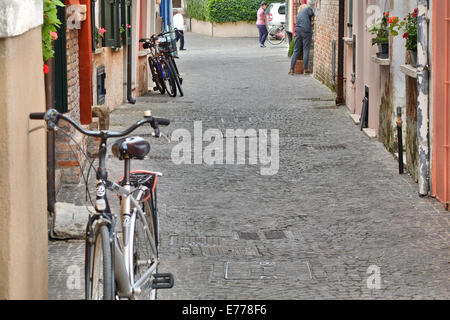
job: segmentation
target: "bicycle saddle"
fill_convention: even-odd
[[[120,160],[129,159],[134,159],[143,160],[146,155],[150,152],[150,145],[145,139],[135,136],[137,137],[128,137],[119,139],[113,143],[112,150],[112,154]]]

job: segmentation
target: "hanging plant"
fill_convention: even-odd
[[[60,27],[61,23],[57,16],[57,7],[64,7],[65,5],[59,0],[43,0],[43,12],[44,16],[42,28],[42,39],[43,61],[45,62],[49,59],[54,57],[53,41],[54,41],[58,38],[57,29]],[[48,73],[49,70],[47,65],[44,64],[44,73]]]

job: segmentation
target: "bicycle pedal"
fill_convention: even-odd
[[[154,278],[152,282],[152,289],[169,289],[173,287],[174,285],[174,278],[172,274],[170,273],[162,273],[158,274],[154,274],[153,276]]]

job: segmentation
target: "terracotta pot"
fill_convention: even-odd
[[[294,73],[297,74],[303,74],[304,72],[303,64],[303,60],[297,60],[294,70]]]

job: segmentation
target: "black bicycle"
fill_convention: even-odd
[[[148,57],[149,67],[153,81],[156,85],[155,90],[159,90],[163,95],[166,91],[170,96],[175,97],[177,93],[177,87],[181,97],[184,95],[182,87],[183,78],[181,77],[173,55],[176,49],[173,49],[176,45],[169,35],[173,32],[164,32],[162,33],[153,35],[149,38],[140,39],[139,42],[143,42],[143,49],[149,49]]]
[[[157,289],[163,289],[172,288],[174,283],[173,275],[166,273],[158,273],[159,255],[159,220],[156,187],[158,178],[162,173],[143,170],[130,171],[130,163],[132,159],[142,160],[150,152],[150,144],[141,137],[125,137],[139,127],[148,124],[154,129],[153,137],[162,137],[158,126],[166,126],[170,124],[169,120],[161,118],[152,117],[149,111],[145,112],[143,118],[122,132],[116,132],[103,130],[99,132],[85,130],[71,119],[55,110],[49,110],[45,113],[30,113],[30,119],[46,120],[48,130],[58,130],[58,120],[65,120],[77,130],[83,134],[100,139],[99,153],[98,157],[99,165],[95,170],[97,179],[96,186],[95,212],[91,212],[86,228],[85,269],[85,293],[86,299],[99,299],[103,300],[124,299],[156,299]],[[109,181],[106,166],[107,143],[109,138],[118,138],[111,147],[113,155],[124,162],[124,175],[116,182]],[[121,233],[116,232],[117,216],[111,212],[106,193],[107,189],[119,195],[120,203]],[[87,179],[83,176],[87,188],[89,177],[88,172]],[[89,171],[93,166],[94,159],[90,164]]]

